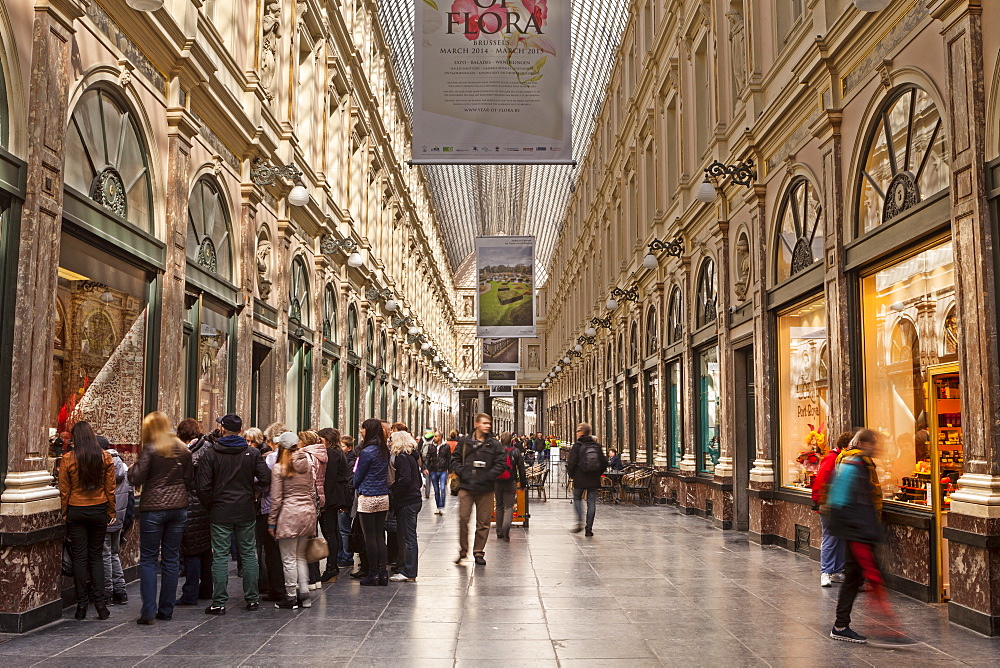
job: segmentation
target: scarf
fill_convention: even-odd
[[[839,466],[842,461],[846,459],[851,459],[862,462],[867,469],[873,506],[877,515],[881,512],[883,499],[879,476],[875,463],[870,457],[864,455],[860,449],[856,448],[849,448],[842,451],[837,457],[836,464]]]

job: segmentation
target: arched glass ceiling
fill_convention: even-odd
[[[477,235],[531,235],[536,237],[536,270],[539,286],[545,282],[574,179],[573,167],[563,165],[496,166],[424,166],[453,272],[474,250],[474,240]],[[572,82],[574,159],[581,164],[588,151],[595,118],[602,105],[609,76],[627,19],[629,3],[625,0],[572,0],[573,33],[572,48]],[[403,92],[407,113],[413,114],[413,0],[378,0],[379,19],[390,48],[395,75]]]

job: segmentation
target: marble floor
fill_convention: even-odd
[[[832,641],[828,637],[837,589],[820,589],[817,563],[787,550],[750,544],[743,533],[718,531],[700,518],[682,515],[672,508],[599,505],[594,538],[567,532],[574,523],[571,504],[564,499],[532,504],[530,529],[513,529],[510,543],[497,543],[491,534],[485,567],[452,564],[457,552],[457,509],[449,497],[448,513],[438,518],[426,504],[419,521],[420,569],[418,582],[363,589],[346,576],[318,591],[312,608],[292,612],[273,609],[269,603],[253,614],[243,608],[238,580],[231,579],[230,611],[223,617],[206,616],[201,608],[177,608],[173,620],[145,627],[134,624],[140,606],[137,582],[129,586],[130,604],[113,607],[110,620],[74,621],[70,607],[59,622],[25,635],[0,637],[0,666],[265,666],[280,665],[493,666],[619,665],[628,666],[857,666],[1000,665],[1000,638],[988,638],[948,623],[945,606],[924,604],[895,593],[891,598],[906,628],[921,643],[912,648],[891,650]],[[879,622],[867,615],[863,594],[856,608],[854,627],[861,632],[878,630]]]

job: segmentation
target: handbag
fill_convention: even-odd
[[[327,541],[322,537],[311,537],[307,542],[305,550],[305,558],[308,563],[317,562],[329,556],[329,549]]]

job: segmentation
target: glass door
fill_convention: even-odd
[[[961,389],[960,377],[957,363],[928,366],[930,417],[930,461],[918,461],[916,475],[929,474],[938,550],[936,555],[940,600],[945,601],[949,599],[949,555],[948,542],[942,535],[947,523],[951,495],[957,488],[957,482],[963,470],[963,451]]]

